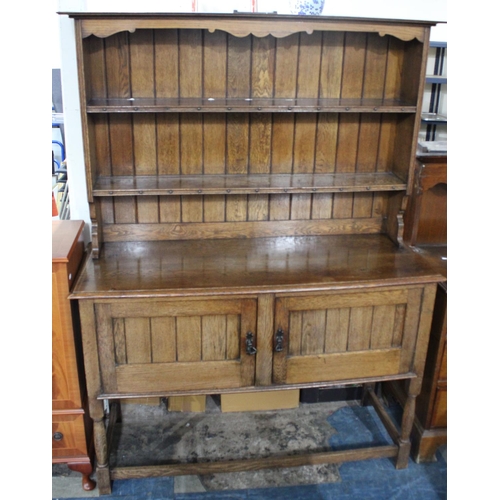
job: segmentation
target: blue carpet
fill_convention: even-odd
[[[447,462],[438,450],[436,463],[416,464],[411,458],[408,468],[403,470],[396,470],[393,459],[375,459],[356,462],[346,462],[339,466],[341,482],[324,484],[228,491],[214,491],[202,493],[174,493],[174,478],[153,478],[122,480],[113,482],[113,494],[100,497],[107,500],[198,500],[286,500],[331,500],[442,500],[447,498]],[[372,407],[349,406],[340,409],[330,416],[328,420],[337,433],[332,436],[330,443],[333,450],[349,449],[370,445],[384,445],[392,442]],[[399,406],[391,407],[393,419],[397,423],[400,418]],[[75,498],[65,500],[79,500]]]

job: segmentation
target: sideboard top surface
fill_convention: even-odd
[[[437,269],[415,252],[397,248],[390,239],[382,235],[337,235],[235,239],[128,242],[105,243],[98,261],[89,260],[73,292],[72,298],[140,297],[208,294],[248,293],[355,288],[366,286],[403,285],[444,281]]]

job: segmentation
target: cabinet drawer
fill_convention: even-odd
[[[81,457],[88,457],[84,419],[84,414],[76,414],[64,415],[58,414],[52,416],[52,459],[57,459]]]
[[[166,392],[235,388],[254,385],[255,375],[255,356],[246,352],[247,334],[251,335],[252,342],[256,342],[256,314],[257,308],[255,299],[209,299],[205,300],[185,300],[144,302],[125,300],[104,304],[96,304],[95,309],[103,389],[106,394]]]
[[[359,378],[396,375],[411,372],[413,368],[413,359],[418,330],[420,310],[424,288],[414,287],[406,289],[382,289],[375,291],[351,293],[334,293],[322,295],[280,298],[276,300],[275,323],[277,334],[281,336],[281,351],[274,354],[273,379],[275,383],[289,384],[344,380]]]

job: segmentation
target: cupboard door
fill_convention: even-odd
[[[422,287],[404,289],[386,289],[375,291],[348,293],[344,292],[313,296],[286,297],[277,299],[275,313],[275,351],[273,365],[273,382],[280,384],[293,384],[345,380],[402,374],[412,372],[413,356],[418,329]]]
[[[188,391],[233,388],[253,385],[255,376],[255,355],[247,353],[247,336],[250,331],[255,343],[256,311],[256,301],[252,299],[233,299],[225,300],[212,299],[206,300],[146,301],[117,301],[113,303],[96,304],[96,318],[103,393],[112,394]]]

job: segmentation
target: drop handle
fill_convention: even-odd
[[[284,348],[283,346],[284,340],[284,334],[283,329],[279,328],[276,333],[275,340],[275,352],[282,352]]]
[[[252,332],[248,332],[246,335],[246,353],[249,355],[255,355],[257,351],[256,347],[254,345],[254,340]]]

